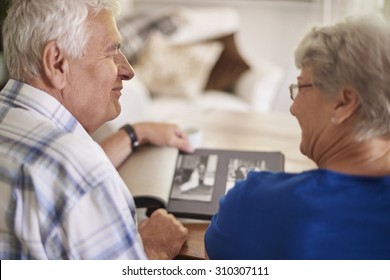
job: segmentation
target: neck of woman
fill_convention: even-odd
[[[354,175],[375,176],[390,176],[390,137],[377,137],[362,141],[349,141],[349,145],[342,145],[337,152],[321,161],[317,163],[320,168],[327,169],[342,173]]]

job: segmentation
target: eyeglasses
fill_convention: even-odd
[[[292,100],[296,100],[295,99],[299,93],[300,89],[309,87],[313,87],[315,85],[313,84],[306,84],[302,85],[292,84],[289,86],[290,96],[290,97]]]

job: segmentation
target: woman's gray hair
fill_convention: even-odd
[[[4,23],[3,31],[4,57],[10,76],[16,80],[25,81],[35,76],[39,76],[41,71],[42,51],[46,43],[55,40],[59,48],[72,58],[78,58],[83,55],[86,43],[90,37],[87,24],[87,18],[89,14],[96,15],[102,10],[106,10],[110,12],[115,16],[119,13],[120,8],[118,0],[13,0]]]
[[[315,27],[303,38],[295,52],[295,63],[298,68],[313,66],[313,83],[322,89],[326,95],[332,96],[342,86],[347,84],[356,88],[360,99],[359,120],[356,127],[358,141],[376,136],[390,134],[390,27],[387,21],[380,15],[366,15],[348,18],[333,25],[322,27]]]

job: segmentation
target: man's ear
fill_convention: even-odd
[[[339,92],[337,96],[334,101],[334,110],[332,118],[332,122],[335,124],[340,124],[348,119],[356,112],[360,105],[359,97],[355,88],[350,86],[344,86]]]
[[[57,89],[64,89],[66,82],[66,78],[68,71],[69,66],[67,57],[64,52],[64,51],[60,49],[55,41],[49,41],[46,45],[43,50],[42,58],[43,64],[43,72],[47,79],[51,84],[51,86]]]

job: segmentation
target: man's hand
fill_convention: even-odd
[[[157,122],[144,122],[140,123],[133,124],[136,133],[141,144],[146,144],[146,143],[158,146],[170,146],[175,147],[182,151],[187,152],[193,152],[193,148],[190,143],[185,132],[181,128],[174,124]]]
[[[172,259],[177,256],[188,236],[188,231],[173,215],[169,214],[163,209],[159,209],[152,213],[150,218],[142,221],[139,226],[139,230],[143,243],[145,252],[149,259],[158,260],[167,260]]]

